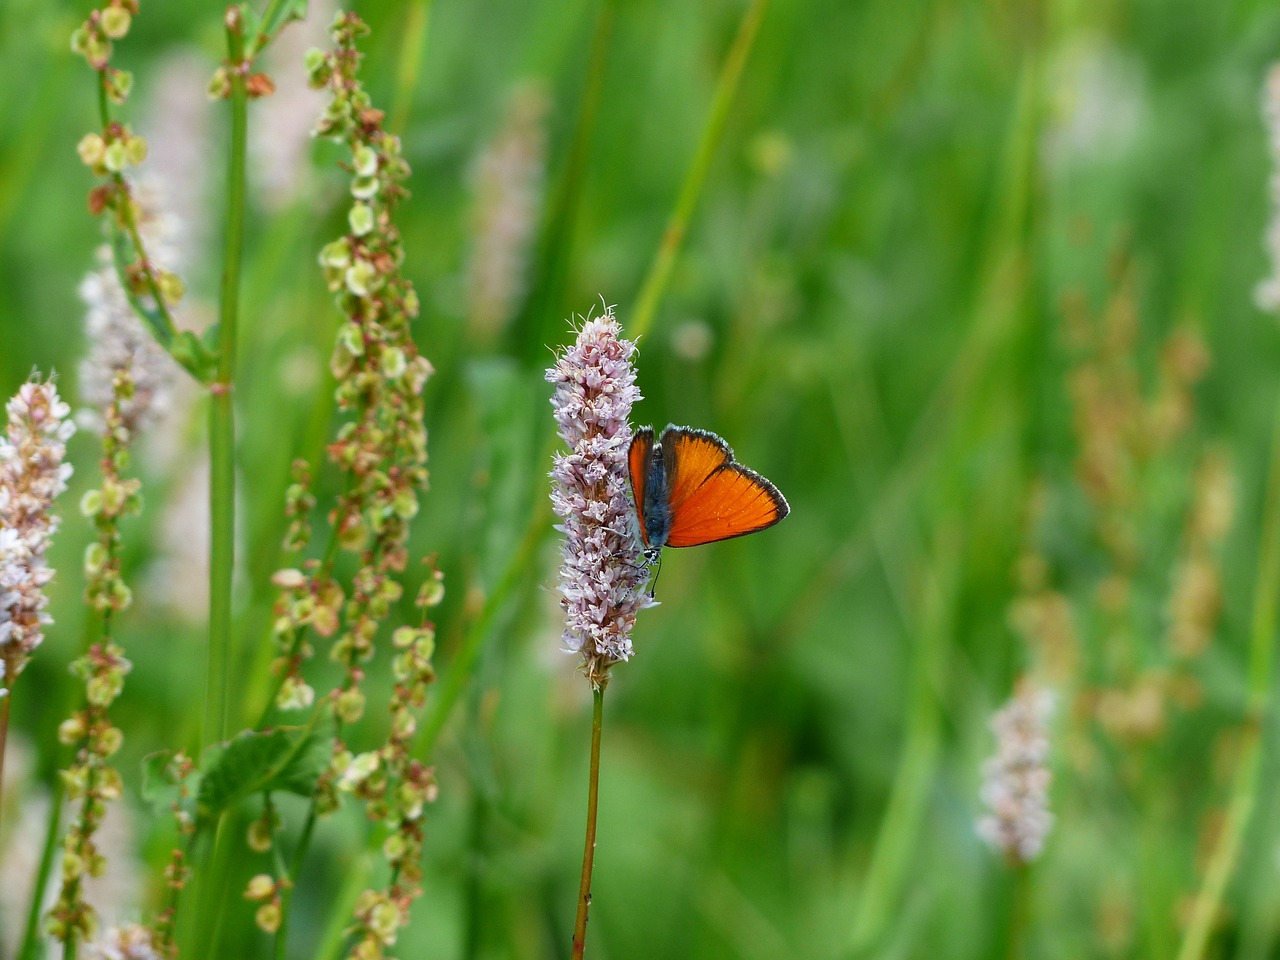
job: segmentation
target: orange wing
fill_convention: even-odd
[[[733,460],[732,450],[721,438],[706,431],[669,427],[663,433],[661,442],[668,479],[669,501],[673,518],[666,545],[674,547],[686,547],[737,537],[764,529],[778,522],[790,512],[786,500],[770,481]]]
[[[652,427],[645,427],[635,431],[628,450],[629,470],[635,508],[641,537],[645,547],[649,546],[648,538],[645,526],[644,507],[645,488],[651,461],[651,453],[654,442],[654,433]]]

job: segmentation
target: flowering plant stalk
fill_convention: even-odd
[[[44,588],[55,575],[45,560],[47,548],[61,521],[52,511],[54,499],[65,490],[72,468],[63,462],[66,443],[76,428],[68,419],[69,407],[60,399],[52,381],[28,380],[6,406],[7,427],[0,439],[0,784],[2,788],[9,713],[13,690],[32,653],[43,643],[44,629],[50,622]]]
[[[652,602],[644,595],[648,572],[641,562],[641,548],[628,495],[627,452],[632,433],[628,419],[633,403],[640,398],[631,361],[636,345],[621,338],[621,327],[609,307],[601,318],[587,319],[578,331],[574,345],[564,350],[545,378],[555,385],[552,403],[560,434],[570,450],[556,456],[551,474],[553,510],[562,518],[565,537],[559,583],[566,620],[562,639],[565,651],[577,653],[594,695],[586,835],[573,942],[573,957],[583,957],[594,855],[604,691],[611,667],[632,657],[630,636],[638,610]]]

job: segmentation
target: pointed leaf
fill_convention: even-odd
[[[226,743],[213,745],[206,752],[202,762],[204,774],[197,797],[197,808],[201,819],[212,818],[246,797],[258,793],[282,790],[304,796],[311,796],[317,778],[327,762],[330,750],[328,741],[309,732],[308,728],[279,728],[266,732],[244,731]]]

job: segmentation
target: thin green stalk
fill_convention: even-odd
[[[1178,956],[1178,960],[1198,960],[1203,957],[1228,883],[1240,858],[1244,835],[1256,802],[1261,765],[1263,727],[1272,678],[1278,602],[1280,598],[1280,408],[1278,404],[1275,423],[1266,499],[1259,548],[1258,574],[1255,589],[1251,631],[1246,708],[1239,762],[1224,823],[1206,870]]]
[[[171,351],[178,332],[178,328],[162,293],[153,270],[148,270],[145,275],[149,291],[155,303],[156,314],[161,322],[161,326],[156,326],[150,317],[138,308],[137,303],[131,299],[131,304],[143,314],[141,318],[153,332],[161,346],[167,351]],[[150,264],[145,247],[131,203],[122,203],[117,206],[120,223],[139,263]],[[98,71],[98,100],[100,121],[105,131],[112,123],[106,71]],[[121,173],[112,173],[111,178],[116,190],[122,195],[129,194],[128,183]],[[128,293],[131,287],[122,279],[122,288]]]
[[[511,555],[498,582],[487,597],[480,613],[467,631],[462,644],[439,685],[428,712],[421,725],[413,750],[415,756],[431,758],[437,740],[463,691],[467,687],[494,622],[512,592],[522,581],[546,533],[551,530],[547,511],[535,511],[520,544]]]
[[[604,683],[593,687],[593,712],[588,802],[585,843],[572,950],[572,960],[582,960],[584,954],[595,847],[599,774],[599,763],[602,727]]]
[[[743,71],[769,0],[754,0],[743,15],[737,34],[721,71],[702,135],[656,253],[640,292],[630,325],[630,336],[638,338],[650,330],[658,304],[667,286],[679,250],[717,148],[721,141],[730,110],[739,86]]]
[[[374,855],[366,851],[356,862],[347,866],[343,872],[345,881],[329,912],[330,919],[314,956],[314,960],[336,960],[345,942],[347,928],[358,898],[367,885],[373,867]]]
[[[31,889],[31,896],[18,960],[37,960],[40,944],[40,921],[43,909],[42,894],[47,887],[60,838],[59,828],[64,788],[62,776],[54,777],[51,790],[49,820],[35,880]]]
[[[402,135],[410,111],[413,93],[421,67],[422,57],[429,24],[431,0],[410,0],[402,30],[399,61],[396,76],[396,86],[388,129],[397,136]]]
[[[930,788],[934,782],[941,746],[939,696],[946,670],[947,642],[953,618],[956,588],[954,566],[945,560],[959,553],[954,532],[950,531],[937,552],[935,563],[947,564],[943,577],[930,570],[925,589],[923,622],[919,626],[920,641],[913,659],[913,679],[904,745],[888,803],[877,836],[852,925],[850,949],[856,957],[875,945],[893,917],[919,835]]]
[[[10,713],[11,692],[7,681],[0,684],[0,824],[2,824],[3,805],[4,762],[6,753]]]
[[[310,842],[317,818],[314,802],[309,808],[306,820],[292,859],[286,871],[282,872],[282,878],[286,881],[281,892],[281,915],[280,924],[275,936],[275,960],[285,960],[287,953],[287,938],[292,899],[292,892]],[[283,867],[282,856],[277,851],[277,863],[278,869]],[[278,838],[274,845],[279,850]]]
[[[551,338],[544,335],[550,322],[561,323],[563,293],[571,260],[577,213],[585,183],[587,164],[595,141],[594,137],[618,0],[603,0],[593,33],[585,83],[580,100],[573,136],[565,163],[548,207],[548,214],[539,244],[539,262],[533,289],[524,310],[522,324],[527,356],[542,357]]]
[[[231,124],[227,187],[228,209],[222,278],[216,378],[210,387],[210,583],[209,644],[203,745],[226,738],[227,686],[231,649],[232,577],[234,564],[235,494],[234,452],[235,444],[233,391],[246,191],[247,93],[244,73],[240,69],[244,52],[243,30],[236,7],[228,8],[226,26],[231,83]]]
[[[1010,880],[1012,888],[1010,892],[1010,903],[1007,934],[1007,960],[1022,960],[1026,955],[1027,938],[1029,929],[1032,876],[1030,865],[1019,862],[1010,866]]]

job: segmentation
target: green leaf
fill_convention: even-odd
[[[141,791],[143,800],[158,814],[170,814],[175,803],[180,803],[182,799],[182,783],[173,764],[174,751],[161,751],[144,756],[142,763],[143,773]],[[197,771],[192,771],[186,779],[186,785],[189,791],[198,791],[201,774]]]
[[[177,333],[169,349],[170,353],[174,360],[190,372],[202,383],[211,383],[216,374],[217,364],[216,354],[210,351],[193,332],[184,330]]]
[[[278,728],[267,732],[244,731],[225,743],[212,745],[206,751],[201,765],[204,773],[197,796],[197,808],[200,819],[213,818],[246,797],[259,793],[282,790],[308,798],[313,793],[316,780],[328,762],[331,746],[328,740],[310,733],[309,728]]]
[[[242,3],[237,5],[240,15],[241,35],[246,38],[253,38],[259,35],[262,28],[262,19],[250,3]]]
[[[288,22],[305,20],[308,10],[308,0],[274,0],[265,13],[260,27],[257,32],[249,34],[252,38],[251,50],[255,54],[264,48]]]
[[[112,232],[112,249],[114,265],[121,288],[134,311],[150,328],[158,343],[167,351],[171,349],[174,332],[162,312],[155,308],[147,306],[132,290],[128,279],[127,266],[134,261],[135,251],[127,235],[121,229]]]
[[[133,262],[135,250],[124,231],[113,232],[111,244],[114,264],[121,288],[134,312],[150,329],[157,342],[178,363],[203,383],[211,382],[216,372],[216,350],[209,350],[191,331],[178,331],[172,325],[168,317],[156,307],[150,306],[130,290],[126,266]]]

